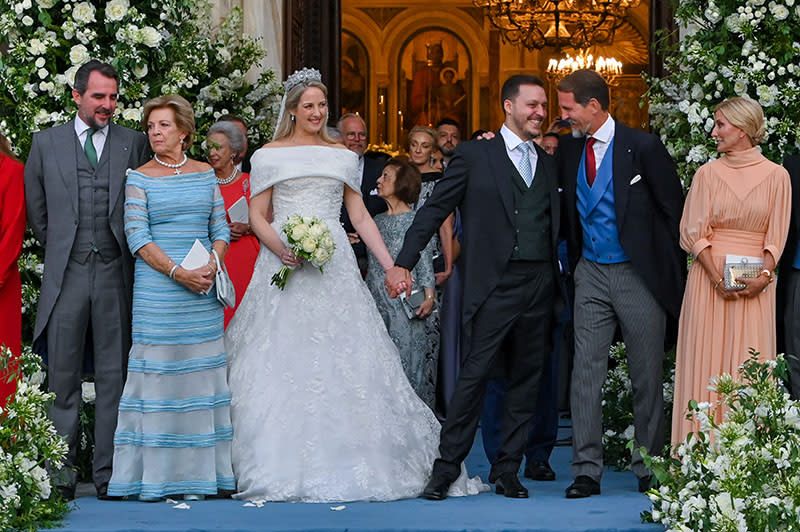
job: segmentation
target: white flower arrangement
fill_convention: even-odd
[[[800,5],[794,0],[680,0],[676,5],[676,19],[680,25],[691,29],[678,44],[662,46],[668,76],[650,80],[649,100],[652,126],[659,132],[669,152],[676,161],[684,186],[688,187],[696,169],[701,165],[717,157],[714,141],[710,137],[714,107],[723,100],[735,96],[749,97],[759,102],[765,110],[767,138],[761,146],[765,156],[781,164],[784,155],[800,150],[800,60]]]
[[[757,353],[751,351],[751,356],[738,371],[738,379],[726,374],[711,380],[711,388],[721,396],[717,404],[689,402],[689,416],[701,424],[700,432],[688,436],[686,442],[677,446],[671,457],[644,457],[661,485],[647,492],[653,508],[644,514],[644,519],[663,524],[670,531],[720,532],[797,530],[800,520],[800,405],[791,399],[781,383],[787,374],[788,366],[782,355],[775,361],[760,362]],[[724,404],[727,410],[723,423],[715,423],[715,412]]]
[[[45,375],[41,370],[41,359],[26,348],[14,365],[9,364],[12,357],[10,350],[3,345],[0,349],[0,369],[11,370],[12,379],[16,382],[16,391],[4,408],[0,408],[0,530],[33,530],[51,525],[62,518],[68,507],[53,488],[51,479],[44,465],[56,469],[62,466],[67,450],[66,442],[57,433],[47,415],[47,408],[55,395],[40,390]]]
[[[323,272],[323,267],[332,257],[336,247],[327,224],[318,218],[293,215],[282,225],[282,231],[286,235],[289,246],[296,256],[306,260]],[[293,270],[289,267],[284,265],[271,279],[271,284],[275,284],[281,290],[285,289],[288,278]]]

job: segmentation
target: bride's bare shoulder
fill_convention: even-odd
[[[285,147],[292,146],[294,145],[290,143],[283,139],[279,140],[278,140],[267,143],[262,146],[263,149],[267,149],[281,147]]]

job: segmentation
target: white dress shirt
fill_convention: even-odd
[[[93,144],[97,154],[98,161],[100,160],[105,142],[107,137],[109,126],[108,123],[106,126],[96,131],[92,137]],[[79,116],[76,116],[74,123],[76,133],[78,137],[81,147],[83,147],[86,141],[87,133],[90,128]]]
[[[536,168],[538,161],[538,154],[534,146],[534,140],[524,141],[504,124],[500,129],[500,133],[503,137],[508,157],[518,170],[523,153],[516,148],[521,144],[527,142],[529,150],[529,156],[533,178],[535,179]],[[533,179],[531,185],[533,184]]]
[[[596,139],[596,142],[592,146],[595,156],[595,162],[596,166],[595,170],[598,170],[607,151],[609,146],[615,135],[615,123],[610,114],[609,113],[606,120],[594,134],[587,136],[587,139],[591,137]]]

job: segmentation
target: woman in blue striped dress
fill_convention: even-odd
[[[212,284],[217,266],[213,254],[208,263],[191,270],[179,266],[197,239],[209,252],[213,246],[222,260],[229,241],[224,205],[214,172],[208,164],[188,159],[184,152],[191,144],[194,132],[194,119],[191,105],[182,97],[169,94],[146,103],[143,120],[155,157],[127,176],[125,210],[125,229],[130,250],[136,257],[133,304],[133,345],[129,356],[128,374],[119,409],[112,474],[108,496],[138,496],[140,500],[158,500],[168,495],[183,494],[188,501],[236,488],[231,467],[230,393],[226,376],[226,357],[223,340],[223,309],[216,299]]]

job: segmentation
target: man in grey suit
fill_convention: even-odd
[[[573,433],[573,484],[566,489],[566,498],[581,498],[599,494],[602,471],[602,387],[607,371],[609,349],[618,326],[625,342],[633,394],[633,412],[636,448],[644,446],[650,455],[661,454],[664,442],[663,375],[664,346],[670,320],[675,324],[680,311],[686,267],[685,256],[679,245],[679,225],[684,200],[676,167],[658,136],[620,124],[609,115],[609,89],[603,77],[593,70],[578,70],[561,80],[557,87],[562,117],[570,122],[573,134],[562,137],[556,154],[564,201],[564,221],[574,282],[574,330],[575,348],[571,390]],[[631,468],[639,479],[638,488],[642,493],[651,487],[651,474],[635,451]]]
[[[34,346],[47,357],[49,389],[57,395],[49,413],[59,434],[65,436],[69,447],[65,468],[55,476],[63,498],[73,499],[76,480],[74,466],[77,458],[81,377],[85,352],[93,353],[96,396],[95,449],[93,461],[93,478],[99,499],[105,499],[112,466],[113,442],[119,402],[125,378],[128,351],[131,345],[131,302],[133,278],[133,262],[126,243],[123,221],[125,169],[138,167],[149,158],[146,135],[111,123],[117,102],[119,77],[111,65],[92,60],[77,70],[72,95],[79,109],[73,122],[35,133],[24,174],[28,222],[45,251],[45,266],[34,334]]]

